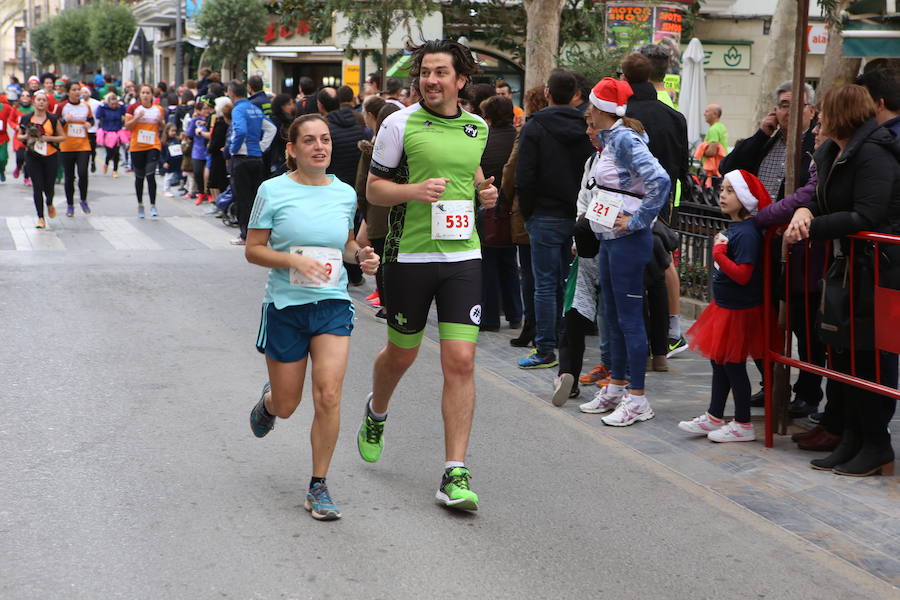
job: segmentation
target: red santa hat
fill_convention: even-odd
[[[590,100],[593,106],[604,112],[611,113],[621,117],[625,116],[627,102],[633,93],[631,86],[625,81],[609,78],[604,78],[595,85],[590,94]]]
[[[724,177],[730,183],[742,205],[752,214],[756,214],[758,210],[762,209],[771,204],[771,199],[769,194],[762,182],[754,175],[744,170],[735,170],[725,174]]]

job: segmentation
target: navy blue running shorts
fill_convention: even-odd
[[[272,359],[281,362],[294,362],[302,360],[308,355],[312,338],[319,335],[328,334],[344,336],[350,336],[353,327],[354,309],[352,302],[345,300],[330,299],[308,304],[288,306],[278,310],[273,303],[264,303],[256,346],[257,350]]]

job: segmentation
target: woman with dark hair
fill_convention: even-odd
[[[515,173],[518,156],[518,137],[507,162],[503,169],[505,185],[501,188],[511,207],[511,229],[512,241],[516,246],[520,268],[521,289],[524,313],[524,325],[519,336],[510,340],[511,345],[517,347],[527,347],[533,343],[535,333],[534,282],[531,261],[530,239],[525,228],[524,219],[519,208],[517,195],[515,189]],[[535,86],[525,92],[525,107],[526,119],[548,105],[543,86]]]
[[[65,179],[64,188],[67,204],[66,217],[74,217],[75,182],[77,177],[81,209],[85,215],[91,213],[87,200],[88,192],[88,173],[91,151],[91,145],[87,131],[94,122],[94,115],[89,105],[81,99],[81,85],[74,81],[66,85],[67,98],[58,105],[56,111],[66,137],[59,145],[60,159]]]
[[[357,143],[361,153],[357,171],[356,186],[359,213],[363,215],[363,222],[357,235],[357,241],[372,246],[379,255],[383,255],[385,241],[388,231],[388,222],[389,208],[370,204],[366,199],[366,182],[371,163],[375,138],[371,141],[361,140]],[[377,96],[369,96],[363,103],[363,113],[367,127],[377,134],[382,123],[387,116],[401,109]],[[375,316],[381,319],[387,318],[382,295],[383,283],[381,266],[375,274],[376,290],[366,300],[379,309]]]
[[[855,355],[851,349],[849,336],[822,340],[831,347],[831,365],[834,370],[875,382],[876,360],[880,360],[881,384],[895,389],[898,383],[898,354],[873,351],[874,330],[873,279],[864,275],[879,268],[881,287],[900,289],[900,247],[883,243],[878,257],[873,255],[871,243],[851,240],[847,236],[861,231],[900,234],[900,171],[894,135],[875,121],[875,105],[865,88],[854,84],[830,89],[821,100],[820,134],[831,138],[819,147],[813,156],[820,177],[816,192],[816,201],[807,208],[797,208],[784,238],[791,243],[804,239],[833,240],[833,260],[822,303],[827,308],[828,280],[834,277],[841,278],[851,257],[855,259],[854,295]],[[888,427],[897,405],[894,399],[839,382],[829,381],[826,418],[830,425],[836,420],[843,423],[842,441],[829,456],[811,461],[812,468],[849,476],[891,475],[894,469],[894,454]],[[823,313],[820,335],[824,334],[827,315]],[[833,329],[840,332],[844,323],[836,322]]]
[[[500,327],[500,304],[510,328],[517,329],[521,326],[523,307],[516,252],[511,233],[511,201],[501,195],[495,208],[480,210],[479,231],[482,241],[482,312],[481,331],[497,331]],[[507,163],[517,136],[513,123],[514,117],[513,105],[509,98],[493,95],[493,86],[488,86],[492,95],[480,102],[478,110],[489,126],[488,140],[481,161],[481,166],[485,177],[494,177],[498,189],[502,189],[503,166]]]
[[[366,274],[374,274],[380,260],[371,247],[359,247],[353,236],[356,196],[352,188],[326,172],[331,158],[331,138],[328,123],[320,114],[299,116],[290,127],[286,149],[289,172],[261,183],[250,217],[245,251],[246,261],[269,269],[256,350],[265,354],[269,381],[263,387],[261,397],[250,413],[251,430],[256,437],[263,437],[273,429],[276,418],[289,419],[301,401],[308,365],[311,361],[312,394],[315,412],[310,435],[312,450],[312,475],[304,506],[316,520],[337,520],[342,514],[331,498],[325,481],[339,433],[342,386],[349,353],[349,337],[353,328],[354,310],[347,290],[348,278],[343,262],[358,263]]]
[[[483,83],[472,85],[469,91],[469,95],[471,106],[471,112],[480,116],[483,116],[482,111],[482,105],[484,101],[496,95],[495,87],[489,84]]]
[[[209,173],[207,186],[209,190],[209,201],[213,203],[228,186],[228,176],[225,152],[228,131],[231,123],[231,112],[234,106],[229,99],[227,102],[220,103],[221,107],[216,109],[216,117],[214,121],[207,146],[209,162]]]
[[[285,151],[288,138],[288,131],[295,115],[296,107],[290,94],[278,94],[271,100],[271,108],[272,112],[271,119],[276,126],[277,130],[269,150],[269,162],[271,166],[271,175],[275,176],[283,174],[287,171]]]
[[[145,84],[138,87],[139,102],[132,114],[125,114],[125,128],[132,132],[129,148],[135,179],[135,189],[139,218],[144,218],[143,192],[145,180],[150,204],[150,213],[152,217],[158,216],[156,204],[156,181],[155,177],[161,157],[161,134],[165,121],[163,108],[153,103],[153,89]]]

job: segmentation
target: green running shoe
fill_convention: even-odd
[[[372,397],[371,392],[367,398],[364,419],[358,431],[357,438],[358,451],[363,460],[373,463],[378,461],[383,451],[383,432],[385,421],[378,421],[372,418],[369,412],[369,404]]]
[[[470,471],[464,467],[453,467],[445,470],[440,487],[436,494],[436,499],[445,506],[451,508],[459,510],[476,511],[478,507],[478,496],[469,487]]]

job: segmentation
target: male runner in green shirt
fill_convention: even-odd
[[[458,108],[459,93],[478,69],[468,48],[448,39],[427,41],[415,50],[410,72],[418,77],[423,100],[389,116],[377,134],[366,192],[369,203],[391,207],[383,261],[384,298],[387,306],[388,342],[374,362],[372,391],[367,398],[365,418],[358,433],[358,449],[364,461],[377,462],[383,449],[383,430],[390,398],[400,379],[416,358],[432,301],[437,301],[442,367],[444,379],[442,405],[445,434],[445,470],[436,497],[443,505],[462,510],[477,510],[479,497],[468,486],[470,474],[464,463],[475,404],[474,359],[481,313],[481,252],[475,225],[476,198],[485,209],[496,205],[498,190],[483,175],[480,164],[488,133],[487,124],[480,118]]]

